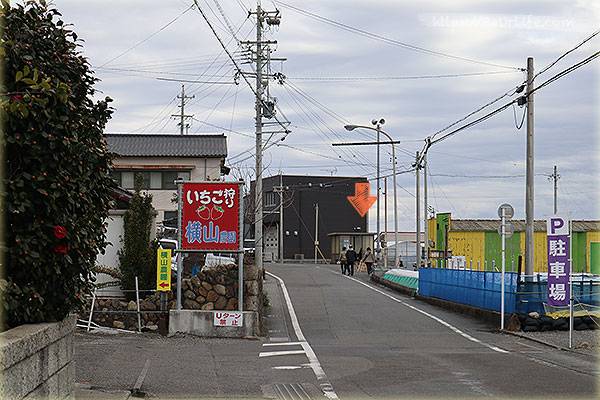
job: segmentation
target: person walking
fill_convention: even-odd
[[[373,271],[373,263],[375,262],[375,258],[370,248],[368,247],[367,246],[366,252],[362,260],[366,265],[367,267],[367,271],[368,275],[371,275]]]
[[[346,252],[347,271],[349,276],[353,276],[354,274],[354,263],[356,262],[357,258],[357,253],[354,251],[352,246],[350,245],[348,250]]]
[[[346,247],[344,246],[341,251],[339,260],[340,262],[341,268],[341,272],[344,276],[346,274],[347,264],[346,251]]]

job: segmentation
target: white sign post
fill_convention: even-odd
[[[501,219],[501,244],[502,248],[501,253],[501,309],[501,325],[500,329],[504,331],[505,313],[505,269],[506,261],[505,257],[506,239],[506,219],[512,218],[514,214],[514,210],[512,206],[508,204],[503,204],[498,208],[498,213]]]

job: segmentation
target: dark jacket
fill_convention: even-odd
[[[346,251],[346,258],[348,263],[352,263],[356,261],[357,259],[357,253],[352,249],[350,249]]]

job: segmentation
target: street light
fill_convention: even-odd
[[[348,131],[352,131],[358,128],[373,130],[378,133],[377,139],[378,153],[379,156],[379,133],[384,134],[389,140],[392,147],[392,160],[393,182],[394,212],[394,230],[395,252],[395,267],[399,266],[398,241],[398,215],[397,200],[396,169],[396,161],[394,141],[390,135],[381,129],[381,126],[386,122],[383,118],[378,121],[373,119],[372,123],[375,127],[375,128],[368,126],[348,124],[343,127]],[[380,181],[379,172],[379,157],[377,157],[377,201],[378,205],[377,222],[377,241],[378,251],[380,251],[379,212],[379,179]]]

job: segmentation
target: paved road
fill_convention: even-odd
[[[265,282],[265,289],[270,294],[271,308],[266,320],[267,336],[256,340],[206,339],[187,336],[164,338],[154,334],[122,334],[114,335],[77,333],[75,341],[76,380],[80,384],[76,397],[126,399],[148,362],[148,370],[140,389],[151,398],[231,398],[314,399],[327,397],[336,399],[450,397],[595,397],[597,374],[595,358],[551,349],[517,337],[493,333],[493,328],[477,320],[449,312],[371,284],[365,274],[357,274],[354,279],[342,276],[335,266],[293,265],[269,264],[266,269],[282,279],[287,292],[287,299],[279,282],[271,276]],[[288,308],[288,298],[293,306],[293,312]]]
[[[271,264],[266,269],[282,278],[288,290],[304,336],[313,349],[334,391],[340,398],[427,397],[509,396],[528,397],[594,397],[598,372],[595,357],[562,352],[518,338],[493,332],[493,328],[475,319],[453,313],[369,283],[366,274],[357,274],[354,280],[341,275],[336,266],[292,265]],[[287,360],[283,357],[278,360],[284,364]]]

